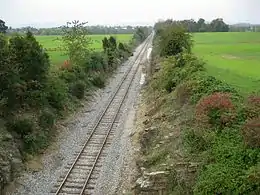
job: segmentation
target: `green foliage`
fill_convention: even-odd
[[[191,35],[186,32],[185,31],[185,30],[180,27],[168,27],[159,35],[160,37],[159,47],[161,48],[160,55],[163,56],[171,56],[176,55],[184,51],[191,52],[192,43],[191,39]]]
[[[5,24],[5,22],[4,21],[0,19],[0,33],[6,33],[6,32],[8,28]]]
[[[112,36],[110,36],[108,40],[106,37],[102,40],[103,44],[103,47],[106,58],[105,58],[107,62],[108,66],[110,66],[110,68],[114,68],[112,67],[117,64],[116,60],[117,60],[119,56],[118,57],[117,43],[116,39]]]
[[[232,86],[210,75],[206,72],[204,66],[207,65],[188,52],[173,52],[174,50],[169,49],[169,53],[165,52],[163,53],[167,58],[161,60],[161,69],[153,75],[153,79],[151,85],[153,89],[159,91],[161,96],[165,95],[172,97],[170,93],[174,93],[177,101],[172,104],[180,103],[182,107],[186,103],[196,104],[193,120],[186,124],[181,124],[181,127],[185,128],[183,139],[182,141],[188,152],[193,154],[186,157],[196,160],[200,165],[200,169],[197,169],[197,177],[194,187],[194,194],[259,194],[260,190],[259,168],[260,156],[259,140],[260,136],[259,121],[259,108],[260,102],[258,96],[251,96],[245,103],[243,96]],[[156,50],[158,54],[162,54],[161,51],[165,50],[171,44],[163,44],[163,40],[167,43],[166,37],[164,34],[169,25],[174,29],[180,24],[172,24],[172,20],[161,24],[160,28],[156,28],[156,37],[155,44],[160,43]],[[200,27],[203,26],[205,21],[200,20]],[[179,49],[186,43],[181,43]],[[204,123],[193,123],[199,121]],[[213,28],[218,28],[218,24]],[[149,159],[153,164],[153,159]],[[169,93],[160,93],[165,91]],[[183,98],[187,99],[184,102]],[[163,36],[165,38],[160,40]]]
[[[205,19],[201,18],[197,21],[197,22],[192,19],[188,20],[184,20],[176,21],[169,19],[168,20],[159,22],[155,24],[155,28],[156,32],[158,32],[165,28],[167,26],[180,26],[182,27],[189,32],[228,32],[229,30],[229,25],[228,25],[224,22],[222,18],[218,18],[211,21],[209,24],[205,22]]]
[[[91,70],[98,71],[107,70],[107,67],[105,59],[103,52],[92,52],[90,56],[89,67],[90,65]]]
[[[210,194],[214,193],[221,194],[228,194],[232,193],[239,194],[249,194],[255,192],[260,186],[259,180],[251,183],[247,173],[258,163],[260,159],[259,150],[245,149],[241,140],[241,136],[238,130],[229,129],[225,129],[222,133],[217,136],[211,147],[212,147],[211,154],[215,160],[211,164],[207,165],[202,169],[198,178],[198,181],[195,187],[195,194]]]
[[[99,73],[95,74],[92,76],[91,83],[96,87],[100,88],[104,88],[105,86],[106,75],[103,73]]]
[[[39,123],[40,127],[44,128],[46,131],[46,129],[50,129],[54,126],[55,122],[55,118],[56,118],[55,114],[49,109],[45,109],[41,111],[39,118]]]
[[[54,108],[60,110],[64,110],[69,100],[69,96],[68,93],[69,89],[68,86],[64,80],[63,80],[58,77],[54,75],[53,75],[49,77],[46,83],[45,89],[44,89],[46,96],[47,101],[48,99],[48,104]]]
[[[83,99],[85,94],[85,90],[86,86],[84,82],[83,81],[79,81],[75,83],[74,83],[71,88],[71,94],[79,99]]]
[[[204,70],[204,62],[198,59],[192,54],[184,53],[182,53],[176,56],[170,57],[169,57],[163,61],[162,66],[163,66],[161,70],[159,71],[158,75],[158,79],[154,87],[163,89],[170,93],[171,92],[175,89],[177,85],[181,84],[184,80],[189,78],[193,73],[198,72]]]
[[[196,153],[205,151],[209,148],[210,144],[210,143],[206,136],[205,136],[206,134],[202,135],[204,134],[200,133],[193,129],[188,129],[187,131],[186,129],[183,140],[186,147],[190,153]]]
[[[87,23],[79,23],[81,22],[74,20],[76,21],[68,22],[66,26],[63,26],[62,30],[63,32],[61,39],[63,46],[63,50],[65,51],[65,55],[68,55],[71,63],[76,66],[80,66],[86,62],[87,59],[88,61],[89,56],[90,50],[89,50],[91,42],[90,38],[88,36],[88,32],[85,26],[83,26]]]
[[[133,36],[133,40],[135,45],[142,43],[148,36],[149,34],[149,29],[146,27],[137,27],[137,28]]]
[[[8,123],[7,125],[8,129],[10,132],[14,132],[18,134],[21,137],[19,138],[23,138],[33,132],[34,126],[34,125],[31,120],[30,118],[19,118],[14,121]]]
[[[30,32],[27,32],[26,36],[25,37],[19,36],[12,37],[9,41],[10,45],[9,43],[10,60],[19,71],[19,76],[21,80],[28,81],[33,80],[41,82],[45,79],[48,72],[50,66],[49,59],[48,55],[44,52],[42,48]]]

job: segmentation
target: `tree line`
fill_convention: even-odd
[[[63,34],[62,27],[41,28],[37,28],[29,26],[25,27],[18,28],[14,28],[6,26],[4,21],[0,19],[0,32],[10,34],[16,34],[14,33],[22,34],[26,34],[27,31],[30,31],[32,34],[37,35],[61,35]],[[131,26],[107,26],[97,25],[93,25],[91,26],[86,26],[86,28],[88,32],[88,34],[132,34],[139,28],[143,28],[140,26],[135,27]],[[151,25],[148,29],[152,29]]]
[[[228,32],[230,28],[228,24],[225,23],[223,19],[219,18],[213,20],[209,23],[206,22],[205,19],[201,18],[196,22],[196,21],[192,19],[190,20],[175,20],[169,19],[165,21],[161,21],[155,24],[155,29],[161,28],[159,29],[161,29],[168,25],[181,26],[185,28],[188,32]]]

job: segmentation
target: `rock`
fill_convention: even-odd
[[[164,144],[166,142],[164,141],[160,141],[159,144]]]
[[[143,124],[146,125],[150,123],[150,120],[149,119],[145,119],[147,120],[143,121]]]
[[[137,192],[137,194],[141,194],[142,190],[143,192],[152,191],[150,192],[155,191],[158,189],[165,189],[167,184],[167,177],[169,173],[170,172],[164,171],[157,171],[155,172],[144,172],[143,175],[136,180],[135,188]]]
[[[129,133],[129,137],[130,137],[134,136],[136,132],[134,131]]]
[[[174,135],[174,133],[169,133],[169,137],[175,136]]]
[[[164,136],[164,139],[169,139],[169,136]]]
[[[160,146],[160,144],[156,144],[155,149],[159,148]]]

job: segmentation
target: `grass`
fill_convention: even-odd
[[[62,41],[58,40],[59,36],[36,36],[37,41],[45,48],[48,50],[59,48],[61,46],[61,42]],[[51,61],[53,65],[58,65],[63,63],[67,58],[67,56],[63,55],[63,52],[59,50],[55,50],[57,51],[48,51]],[[102,48],[102,39],[106,36],[111,36],[109,35],[90,35],[91,40],[92,38],[92,43],[91,48],[95,50],[101,50]],[[129,42],[132,37],[132,35],[130,34],[119,34],[115,35],[110,35],[116,37],[119,43],[120,42],[126,43]]]
[[[198,56],[204,59],[207,63],[206,67],[209,74],[215,77],[228,83],[233,86],[243,94],[247,94],[253,91],[259,90],[260,78],[260,33],[246,32],[238,33],[233,32],[229,33],[195,33],[194,36],[195,45],[194,48],[194,53]]]

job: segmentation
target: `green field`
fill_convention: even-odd
[[[232,85],[244,94],[246,94],[256,90],[260,90],[260,33],[246,32],[237,33],[235,32],[231,32],[229,33],[195,33],[193,36],[195,43],[194,47],[194,51],[196,55],[202,58],[207,62],[207,66],[206,66],[208,73]]]
[[[61,51],[58,49],[57,48],[59,48],[61,44],[60,40],[58,40],[59,36],[36,36],[36,38],[42,46],[48,50],[53,49],[51,50],[56,50],[54,51],[48,51],[52,64],[57,65],[62,64],[67,58],[67,56],[64,56],[62,51]],[[132,35],[130,34],[118,34],[116,35],[90,35],[90,37],[92,41],[92,46],[91,44],[92,49],[99,50],[103,49],[102,48],[102,39],[106,36],[114,36],[118,41],[119,42],[127,43],[132,37]]]

